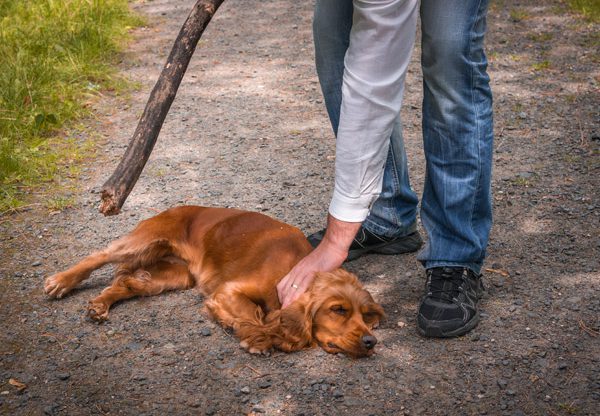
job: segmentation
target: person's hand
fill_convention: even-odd
[[[340,267],[347,257],[349,248],[362,223],[355,223],[340,221],[329,215],[326,234],[320,244],[310,253],[304,258],[281,280],[277,286],[278,295],[283,308],[288,306],[307,290],[314,278],[316,272],[322,272],[332,271]]]

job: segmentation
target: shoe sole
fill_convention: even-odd
[[[423,243],[418,233],[414,233],[414,235],[410,235],[401,241],[389,242],[385,242],[377,245],[356,249],[350,250],[346,261],[351,261],[367,254],[381,254],[386,255],[403,254],[416,251],[421,247]]]
[[[425,337],[432,338],[449,338],[458,337],[466,334],[476,327],[480,320],[480,315],[478,311],[465,325],[454,330],[450,331],[445,331],[441,328],[433,325],[425,329],[421,328],[417,322],[417,329],[419,334]]]

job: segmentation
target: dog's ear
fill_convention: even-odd
[[[312,317],[311,296],[310,291],[303,294],[289,306],[279,311],[280,315],[279,336],[277,342],[277,347],[284,351],[290,352],[295,351],[312,346],[314,342],[312,335]]]

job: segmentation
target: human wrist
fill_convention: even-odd
[[[328,221],[327,230],[323,239],[322,242],[329,246],[330,250],[335,251],[341,255],[347,256],[350,246],[359,230],[362,223],[360,222],[350,222],[339,220],[330,214],[328,216]]]

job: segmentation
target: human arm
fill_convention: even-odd
[[[309,287],[316,271],[329,271],[341,266],[347,256],[349,247],[369,211],[370,207],[381,191],[384,164],[387,155],[392,128],[400,110],[405,76],[414,42],[418,1],[414,0],[394,0],[364,1],[354,0],[354,20],[344,64],[345,68],[342,90],[342,104],[337,137],[335,187],[329,210],[327,232],[318,247],[294,267],[278,284],[278,294],[283,306],[287,306]]]

